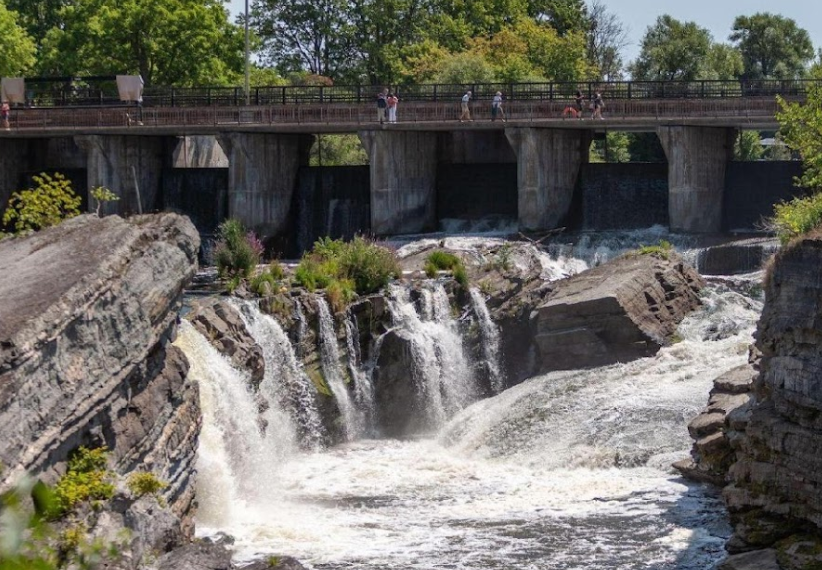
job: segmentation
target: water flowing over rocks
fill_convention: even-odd
[[[130,218],[81,216],[29,236],[0,241],[0,417],[0,461],[4,466],[2,486],[5,490],[27,472],[51,483],[65,471],[67,455],[80,446],[109,448],[113,471],[123,475],[136,469],[150,471],[169,484],[162,494],[169,508],[168,516],[185,521],[179,534],[190,533],[194,490],[194,458],[201,421],[197,385],[187,380],[188,363],[183,353],[172,345],[184,286],[196,271],[199,235],[188,219],[171,213]],[[111,515],[130,520],[113,526],[140,529],[140,507]]]

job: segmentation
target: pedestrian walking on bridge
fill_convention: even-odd
[[[470,113],[469,104],[472,95],[472,91],[468,90],[462,97],[461,102],[461,109],[460,122],[463,122],[465,120],[472,121]]]

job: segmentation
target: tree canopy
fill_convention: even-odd
[[[801,77],[805,75],[806,68],[814,56],[813,46],[807,31],[797,26],[795,20],[768,13],[758,13],[751,16],[740,16],[735,19],[730,40],[735,42],[742,56],[744,67],[743,77],[750,79],[769,78],[788,79]]]
[[[33,40],[19,22],[17,13],[6,8],[2,1],[0,0],[0,38],[3,38],[3,48],[0,52],[0,76],[17,76],[29,70],[35,62],[35,44]]]
[[[41,75],[108,75],[129,73],[141,75],[147,84],[199,85],[222,84],[239,80],[243,65],[243,30],[228,21],[228,13],[220,0],[76,0],[59,8],[60,25],[49,29],[42,41],[38,66]]]

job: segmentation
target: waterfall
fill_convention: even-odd
[[[248,301],[238,301],[234,304],[251,334],[262,350],[265,362],[265,376],[259,387],[260,393],[271,401],[288,410],[287,421],[298,424],[305,446],[312,449],[321,447],[325,434],[314,396],[315,389],[299,363],[296,354],[286,333],[274,318],[261,312],[255,303]]]
[[[456,321],[451,314],[447,296],[441,284],[436,284],[433,289],[421,290],[423,319],[417,312],[409,292],[405,287],[394,285],[390,286],[389,308],[394,326],[405,332],[409,336],[414,363],[412,374],[426,411],[428,424],[432,428],[439,428],[455,413],[475,399],[476,391],[470,365],[466,356]]]
[[[301,348],[307,333],[307,321],[301,304],[299,299],[295,299],[295,309],[297,324],[297,349],[296,353],[298,357],[302,356],[301,352],[302,348]]]
[[[319,323],[319,345],[323,372],[325,380],[337,403],[343,422],[344,436],[346,440],[353,439],[359,432],[361,425],[359,415],[351,399],[346,385],[345,374],[340,363],[340,355],[337,343],[337,338],[333,320],[327,302],[321,297],[317,296],[315,299],[318,307]]]
[[[375,413],[374,391],[371,374],[366,372],[363,368],[359,340],[359,332],[357,322],[350,310],[346,314],[345,322],[347,351],[349,370],[354,383],[356,404],[363,415],[363,428],[370,429],[373,424]]]
[[[479,324],[484,358],[489,374],[492,391],[496,394],[504,389],[505,381],[504,372],[501,367],[501,341],[499,329],[492,320],[482,293],[476,288],[471,288],[470,293],[472,305]]]
[[[262,501],[270,500],[278,465],[295,452],[296,433],[287,429],[287,423],[276,421],[277,410],[270,409],[261,415],[255,395],[250,387],[250,377],[232,366],[229,360],[218,352],[188,321],[182,321],[175,345],[185,353],[190,365],[189,377],[195,379],[199,386],[203,423],[198,451],[197,466],[200,480],[208,483],[198,489],[198,520],[207,527],[222,524],[231,519],[236,511],[248,508]],[[261,428],[261,419],[268,422],[265,430]]]

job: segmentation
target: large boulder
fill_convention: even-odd
[[[705,283],[697,272],[682,261],[676,254],[662,255],[631,253],[587,271],[557,282],[553,290],[535,312],[535,339],[538,350],[538,367],[541,372],[599,366],[650,355],[668,342],[680,321],[691,311],[700,305],[698,293]]]
[[[200,423],[197,388],[186,380],[188,365],[184,355],[172,345],[184,285],[196,271],[199,235],[188,219],[172,213],[129,218],[81,216],[33,235],[0,241],[0,394],[0,461],[4,466],[0,489],[7,488],[27,472],[52,481],[63,472],[68,454],[80,445],[109,447],[115,470],[122,474],[138,468],[150,470],[169,483],[163,495],[176,516],[187,517],[193,500],[193,465]]]

